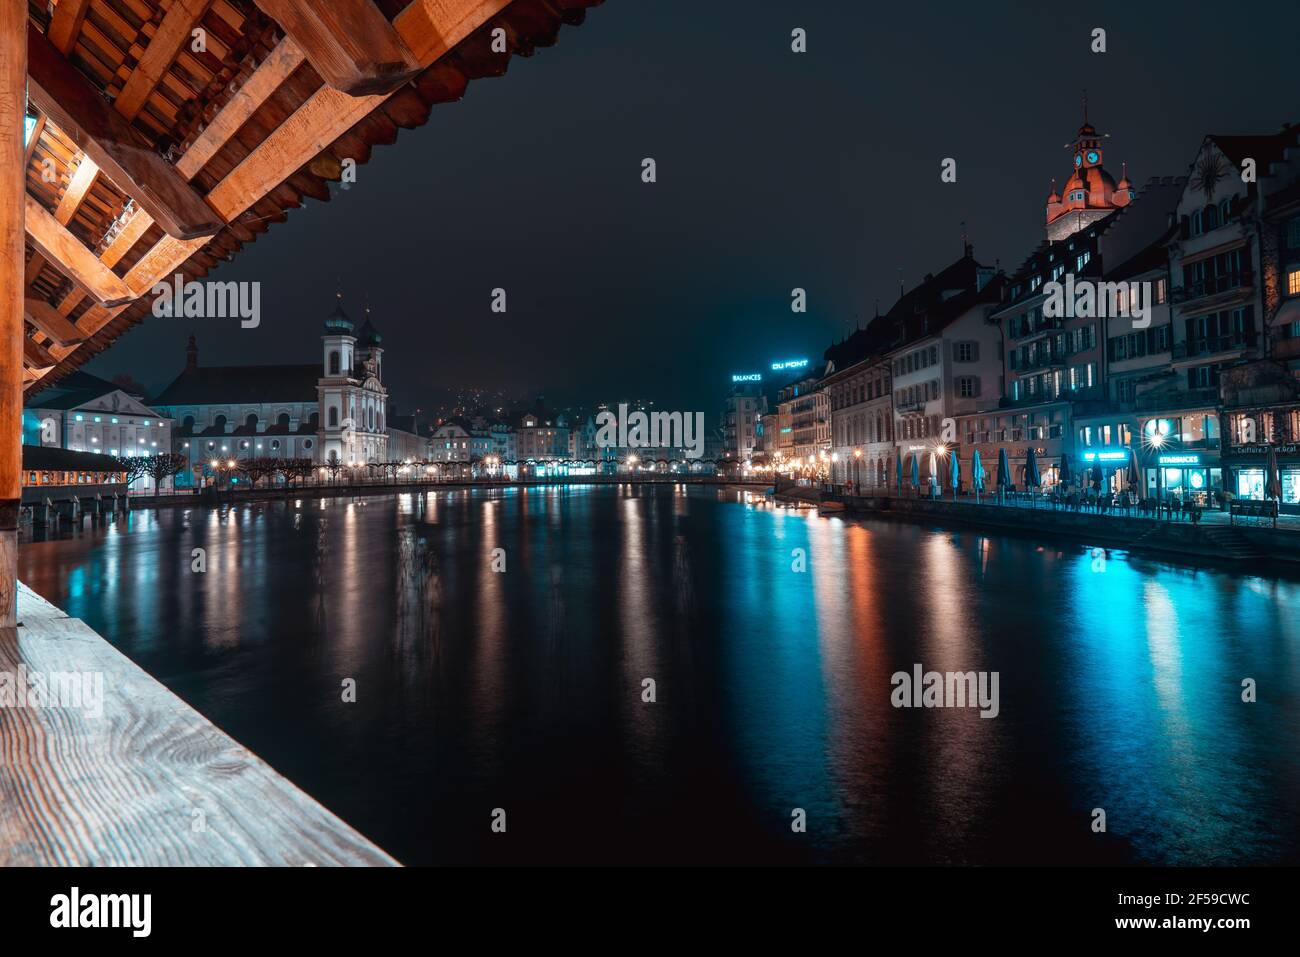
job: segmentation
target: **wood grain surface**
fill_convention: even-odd
[[[0,629],[0,671],[17,677],[21,664],[30,673],[80,672],[104,675],[102,716],[84,708],[0,707],[0,866],[243,865],[301,866],[396,865],[396,861],[273,770],[120,653],[79,619],[70,618],[20,583],[17,629]]]

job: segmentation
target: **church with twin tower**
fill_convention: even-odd
[[[173,448],[188,458],[193,468],[213,459],[223,461],[257,458],[307,458],[321,464],[333,462],[343,465],[387,462],[388,458],[387,389],[383,383],[383,342],[366,307],[359,329],[343,309],[341,293],[323,325],[321,360],[308,364],[212,366],[200,364],[194,335],[189,338],[185,369],[149,405],[174,421]]]

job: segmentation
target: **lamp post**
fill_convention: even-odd
[[[854,456],[855,474],[854,482],[855,492],[860,494],[860,461],[863,454],[862,450],[859,448],[854,450]]]

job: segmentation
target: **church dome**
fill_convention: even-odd
[[[357,334],[359,345],[363,347],[377,347],[382,345],[382,337],[373,324],[371,318],[370,307],[365,307],[363,322]]]
[[[1051,188],[1046,202],[1050,204],[1055,203],[1059,203],[1061,199],[1060,195],[1056,192],[1055,179],[1053,178],[1051,182]]]
[[[341,292],[336,295],[336,305],[334,309],[324,321],[324,326],[328,334],[336,334],[352,335],[354,331],[354,325],[343,309]]]

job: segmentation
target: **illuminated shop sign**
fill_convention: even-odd
[[[1129,459],[1130,455],[1129,451],[1105,451],[1097,452],[1091,451],[1082,453],[1083,460],[1088,461],[1125,461]]]
[[[771,364],[772,371],[778,371],[808,367],[809,360],[805,358],[798,359],[775,362]]]
[[[1158,457],[1158,463],[1163,466],[1198,466],[1202,463],[1199,454],[1180,454],[1178,455],[1162,455]]]
[[[732,383],[753,382],[757,382],[761,381],[762,377],[761,373],[753,373],[749,374],[732,374]]]
[[[1300,446],[1294,443],[1288,443],[1271,446],[1266,444],[1240,445],[1230,447],[1229,453],[1233,455],[1266,455],[1272,448],[1280,455],[1294,455],[1300,452]]]

